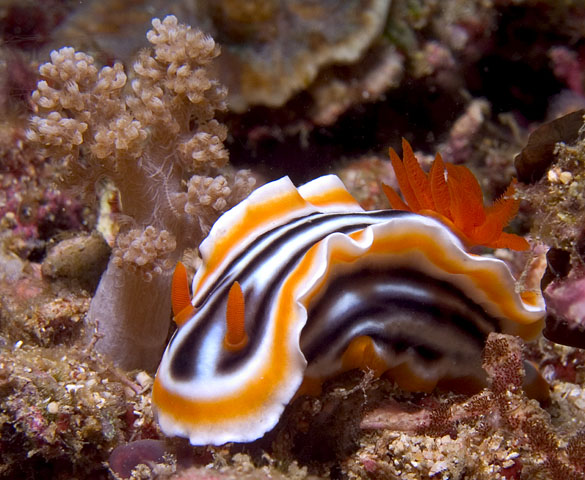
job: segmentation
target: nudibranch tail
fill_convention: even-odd
[[[195,445],[253,441],[274,427],[302,383],[315,392],[322,381],[351,368],[368,368],[378,375],[387,372],[407,388],[430,390],[437,382],[466,377],[484,381],[480,355],[488,334],[494,330],[532,338],[541,331],[544,308],[540,297],[525,299],[515,292],[515,280],[504,262],[467,253],[461,241],[445,223],[431,217],[400,210],[364,211],[336,177],[328,174],[296,189],[287,177],[265,185],[220,218],[201,247],[202,263],[193,280],[195,313],[173,336],[161,361],[153,389],[153,403],[163,432],[186,437]],[[411,178],[403,164],[402,182],[408,181],[407,201],[453,219],[466,207],[452,202],[450,188],[469,181],[466,172],[455,170],[451,187],[439,156],[428,177],[421,170]],[[508,205],[494,204],[497,225],[513,209]],[[408,169],[414,168],[415,156],[406,149]],[[417,189],[428,188],[423,195]]]
[[[390,158],[404,201],[399,196],[391,187],[384,185],[383,188],[392,208],[409,211],[434,217],[446,224],[453,232],[457,234],[468,248],[477,245],[481,245],[494,248],[508,248],[516,250],[525,250],[529,248],[528,242],[519,236],[501,231],[518,211],[519,200],[514,198],[515,179],[509,186],[504,194],[492,205],[486,208],[483,202],[483,195],[478,181],[468,168],[451,164],[445,164],[438,153],[428,175],[422,170],[408,142],[402,139],[403,159],[390,147]]]

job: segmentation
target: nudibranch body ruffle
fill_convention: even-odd
[[[515,281],[504,262],[467,253],[458,237],[439,220],[409,212],[393,210],[364,211],[333,174],[312,181],[296,189],[287,176],[261,187],[219,219],[200,248],[203,262],[194,279],[192,303],[166,350],[154,384],[153,401],[161,428],[166,434],[187,437],[195,445],[253,441],[274,427],[305,379],[314,384],[351,368],[371,368],[378,374],[388,371],[405,388],[429,389],[440,380],[465,377],[481,378],[481,353],[486,336],[494,330],[532,338],[541,331],[544,306],[539,298],[531,304],[515,292]],[[236,342],[246,339],[237,348],[227,348],[226,342]],[[234,333],[238,326],[243,321],[245,333]]]

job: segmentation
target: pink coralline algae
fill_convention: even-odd
[[[547,326],[544,333],[547,338],[562,344],[581,348],[585,348],[585,278],[584,271],[571,272],[566,278],[554,280],[547,286],[543,293],[547,304]]]
[[[26,239],[48,239],[59,230],[78,230],[82,228],[82,204],[56,190],[48,189],[43,192],[37,192],[36,199],[29,197],[24,199],[20,184],[13,187],[5,188],[2,193],[8,199],[0,209],[0,216],[3,220],[5,228],[12,229],[13,233]]]
[[[85,229],[85,217],[82,203],[73,196],[64,193],[55,188],[50,181],[54,173],[53,168],[46,163],[36,148],[27,142],[25,136],[25,122],[17,116],[13,118],[7,118],[0,125],[0,230],[6,232],[10,231],[12,235],[4,237],[6,248],[20,257],[35,260],[41,257],[47,245],[55,236],[64,231]]]
[[[555,75],[560,79],[566,83],[570,90],[580,95],[584,94],[583,90],[585,74],[585,65],[583,61],[577,53],[563,46],[559,46],[549,49],[549,56],[553,64],[553,70]]]

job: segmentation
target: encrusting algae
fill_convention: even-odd
[[[270,0],[239,2],[232,0],[217,0],[211,3],[198,0],[170,2],[158,0],[138,0],[129,5],[118,0],[88,2],[62,29],[63,40],[84,47],[97,47],[104,56],[119,56],[137,51],[141,46],[142,25],[147,22],[146,11],[152,16],[172,13],[185,22],[196,25],[221,44],[223,53],[213,67],[216,74],[229,89],[229,109],[242,114],[251,106],[260,105],[279,107],[314,80],[320,70],[332,64],[347,64],[357,61],[383,30],[391,0],[353,0],[340,3],[334,0],[290,0],[280,1]],[[123,42],[117,41],[122,36]]]
[[[550,246],[547,256],[548,267],[541,284],[547,304],[547,317],[544,335],[551,340],[566,345],[585,348],[585,305],[583,301],[585,289],[585,270],[583,266],[585,258],[585,202],[583,194],[585,187],[585,141],[583,137],[583,117],[585,110],[581,109],[542,125],[530,135],[527,145],[515,160],[519,172],[523,174],[527,184],[520,191],[521,197],[529,201],[533,219],[532,236]]]
[[[70,345],[49,348],[27,345],[17,342],[14,346],[4,347],[0,353],[0,440],[1,452],[0,478],[89,478],[99,478],[103,469],[101,465],[114,447],[129,440],[134,436],[157,435],[150,405],[149,386],[143,374],[129,376],[98,355]]]
[[[483,364],[490,381],[490,387],[471,397],[447,396],[425,400],[421,406],[420,399],[414,399],[389,407],[382,403],[381,408],[366,414],[362,425],[373,432],[364,438],[364,445],[357,454],[347,465],[354,476],[383,475],[395,478],[418,480],[424,478],[474,478],[479,480],[498,479],[585,479],[585,443],[581,440],[584,425],[582,417],[568,428],[562,424],[567,418],[560,414],[559,407],[569,409],[565,414],[572,415],[575,411],[565,399],[564,382],[558,382],[552,390],[551,401],[554,407],[545,409],[535,400],[529,400],[521,387],[525,371],[523,361],[526,349],[518,338],[499,334],[490,334],[484,353]],[[584,394],[581,387],[571,393],[577,396]]]

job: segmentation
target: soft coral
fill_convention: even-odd
[[[493,248],[509,248],[515,250],[525,250],[529,248],[528,242],[520,236],[501,231],[517,212],[519,201],[513,198],[515,180],[511,183],[504,194],[490,206],[484,207],[483,196],[479,183],[468,168],[444,162],[438,153],[428,174],[424,172],[417,160],[409,143],[403,138],[403,161],[391,147],[390,157],[404,200],[400,198],[396,191],[387,185],[383,185],[384,192],[393,208],[435,217],[448,226],[463,242],[468,248],[477,245],[481,245]]]

